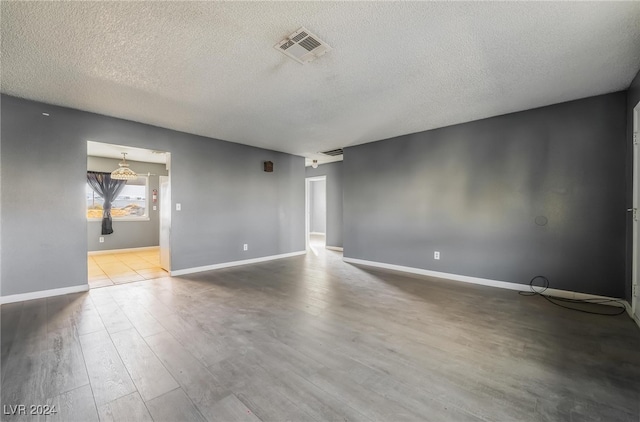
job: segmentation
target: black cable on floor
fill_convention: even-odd
[[[550,282],[545,276],[534,276],[529,283],[530,291],[519,291],[518,294],[525,296],[540,296],[554,305],[567,309],[590,314],[606,316],[617,316],[623,314],[626,310],[625,304],[622,301],[614,299],[571,299],[545,294],[543,293],[549,288]],[[613,306],[619,310],[615,312],[595,312],[564,305],[558,302],[581,304],[616,304]],[[542,285],[535,285],[534,282],[538,279],[542,280]]]

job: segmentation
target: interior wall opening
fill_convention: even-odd
[[[170,270],[168,238],[162,241],[163,233],[169,233],[166,225],[170,223],[170,210],[162,210],[162,196],[170,196],[170,154],[165,152],[97,142],[87,140],[87,171],[85,191],[86,198],[88,281],[90,287],[95,288],[146,280],[167,276]],[[125,175],[118,176],[115,170],[124,171]]]
[[[319,176],[317,177],[311,177],[306,179],[307,186],[306,193],[306,238],[307,248],[317,255],[319,251],[326,247],[327,219],[326,188],[326,176]]]

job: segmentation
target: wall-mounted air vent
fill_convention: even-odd
[[[336,156],[343,155],[343,149],[341,148],[332,150],[328,151],[322,152],[320,153],[326,155],[331,156]]]
[[[328,44],[322,41],[315,35],[303,27],[302,27],[274,46],[274,48],[298,62],[304,64],[309,62],[324,54],[332,49]]]

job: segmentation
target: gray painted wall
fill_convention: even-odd
[[[633,111],[635,107],[640,101],[640,70],[631,83],[627,93],[627,164],[626,168],[627,172],[627,204],[626,208],[632,208],[633,206],[633,147]],[[632,215],[628,213],[627,218],[626,261],[626,270],[625,297],[630,303],[632,299],[632,265],[633,239],[632,235],[633,225]]]
[[[310,182],[310,232],[325,233],[326,231],[326,180],[321,180],[317,181]]]
[[[168,175],[165,164],[150,163],[127,160],[131,168],[139,174],[145,174],[152,173],[149,177],[149,219],[145,221],[122,221],[115,218],[113,222],[114,233],[104,236],[104,243],[98,243],[101,235],[101,221],[87,221],[87,239],[89,251],[111,250],[116,249],[146,247],[159,245],[159,212],[157,207],[154,212],[151,197],[153,189],[159,190],[159,175]],[[101,157],[89,157],[87,159],[87,170],[92,171],[110,172],[117,168],[120,160]]]
[[[319,165],[318,168],[306,167],[305,173],[307,177],[319,176],[326,175],[326,246],[343,247],[343,162],[335,162],[333,163]]]
[[[625,230],[626,92],[620,92],[404,136],[388,140],[346,148],[344,156],[344,254],[348,257],[463,275],[525,284],[536,275],[546,275],[554,288],[618,297],[625,296]],[[536,225],[536,217],[546,217],[547,225]],[[433,260],[433,251],[441,251],[441,260]]]
[[[2,148],[1,165],[2,239],[2,295],[9,295],[87,284],[87,225],[84,209],[84,193],[86,177],[87,140],[172,152],[171,182],[172,186],[172,203],[182,203],[182,211],[172,211],[171,261],[174,270],[280,254],[304,250],[304,159],[297,156],[231,143],[80,111],[33,102],[2,95]],[[262,167],[265,160],[274,161],[274,173],[264,173]],[[247,252],[242,251],[242,243],[250,244]],[[42,117],[42,112],[51,113],[50,117]]]

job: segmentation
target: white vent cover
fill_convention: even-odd
[[[332,156],[336,156],[343,155],[343,150],[342,148],[338,148],[338,149],[331,150],[323,152],[320,153],[322,154]]]
[[[302,27],[277,44],[273,47],[298,62],[304,64],[314,60],[332,49],[328,44],[320,40],[317,36],[313,34],[305,28]]]

